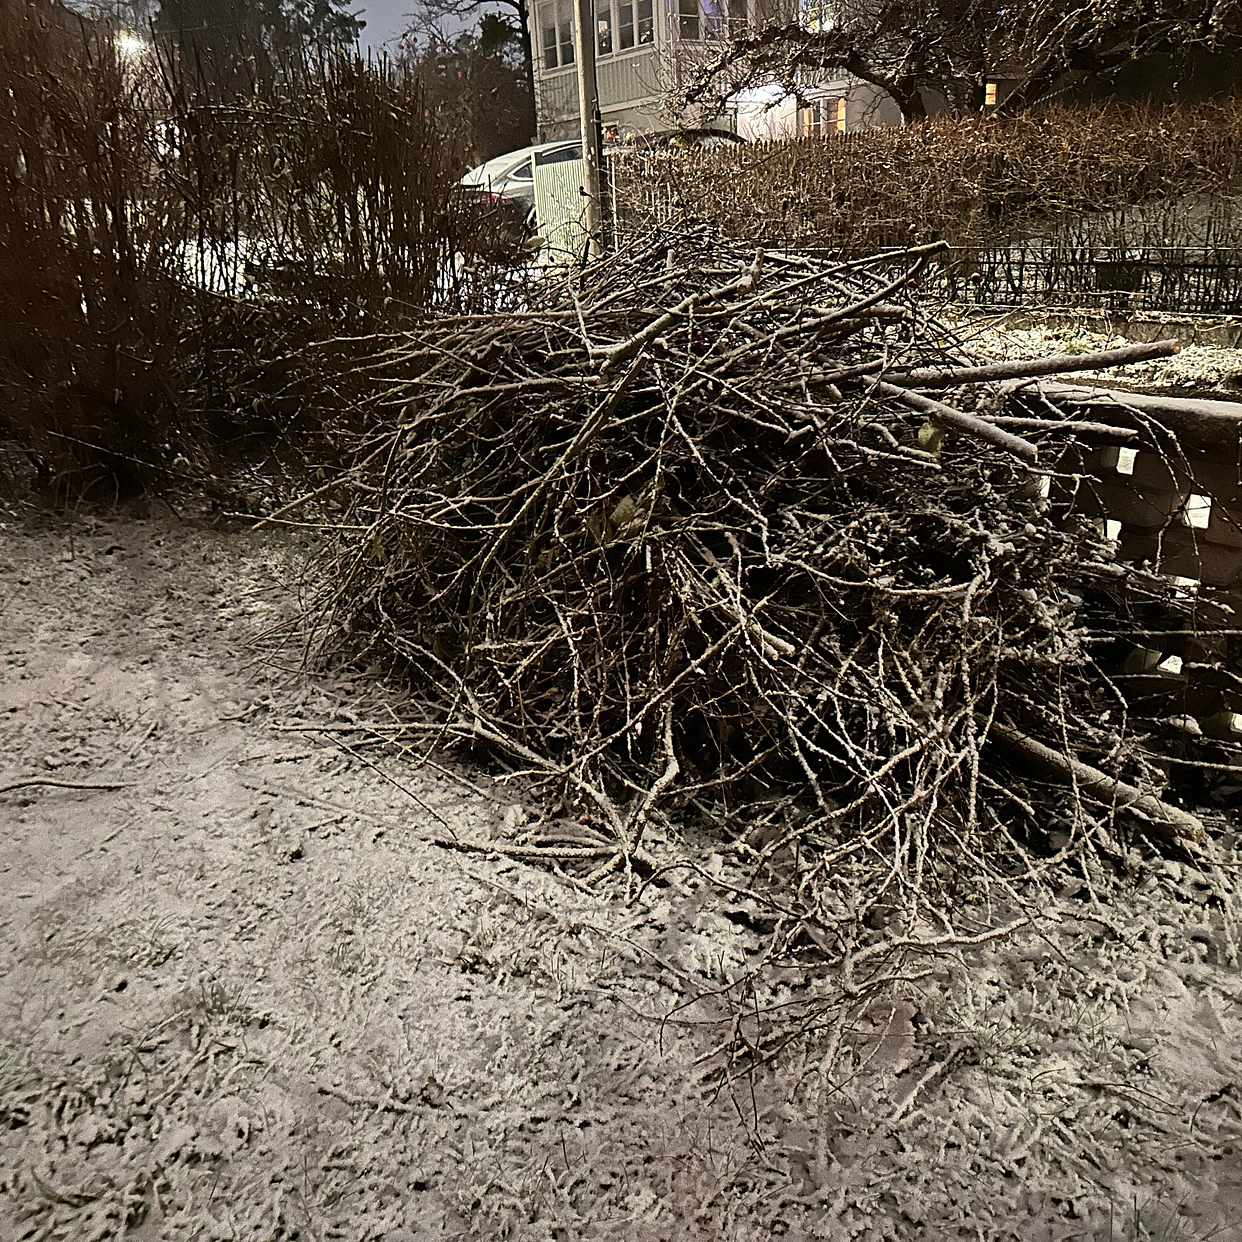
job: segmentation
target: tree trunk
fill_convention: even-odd
[[[915,79],[907,76],[894,80],[872,69],[869,63],[854,49],[846,56],[842,56],[836,63],[847,72],[887,93],[898,106],[904,122],[908,123],[926,119],[928,115],[927,106]]]
[[[917,86],[903,83],[894,83],[884,87],[898,105],[904,122],[909,123],[928,119],[928,110],[921,92]]]
[[[519,0],[517,7],[523,58],[529,91],[527,108],[529,137],[528,141],[534,143],[537,139],[538,122],[536,102],[536,83],[533,42],[530,18],[530,9],[529,0]]]

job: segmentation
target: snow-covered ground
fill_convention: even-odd
[[[298,675],[273,637],[296,618],[297,585],[320,548],[308,535],[223,530],[141,514],[25,520],[0,510],[7,679],[0,683],[0,931],[0,1239],[157,1242],[339,1238],[342,1242],[773,1242],[1087,1242],[1237,1238],[1242,1204],[1242,1022],[1237,841],[1223,825],[1219,872],[1132,856],[1114,875],[1084,856],[1080,873],[1021,899],[1031,924],[999,938],[1014,897],[960,911],[982,934],[939,953],[921,953],[831,1042],[840,968],[761,970],[774,935],[752,919],[751,862],[719,839],[687,856],[722,885],[657,876],[629,901],[504,855],[528,815],[512,784],[448,761],[427,768],[355,747],[403,699],[369,679]],[[808,1024],[780,1053],[783,1017]]]
[[[969,352],[983,359],[1033,358],[1053,354],[1082,354],[1116,348],[1132,343],[1129,337],[1105,331],[1099,321],[1061,322],[1032,325],[1027,311],[1020,316],[967,317],[948,322]],[[1173,357],[1081,374],[1078,378],[1095,378],[1147,390],[1186,390],[1242,394],[1242,349],[1188,343]],[[1168,338],[1178,339],[1178,324],[1169,324]]]

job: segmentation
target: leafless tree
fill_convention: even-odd
[[[478,25],[481,18],[498,16],[502,22],[516,29],[526,80],[530,87],[526,104],[525,127],[532,141],[537,129],[535,102],[535,80],[531,0],[418,0],[411,17],[411,25],[406,38],[415,43],[426,43],[443,37],[443,26]]]
[[[530,121],[532,96],[522,57],[518,32],[512,21],[494,13],[485,13],[474,28],[451,33],[437,24],[408,31],[402,39],[397,60],[401,68],[419,81],[449,130],[464,139],[473,164],[525,146],[531,139]]]
[[[677,104],[700,108],[720,107],[739,90],[777,83],[797,96],[819,76],[849,74],[880,89],[894,100],[906,120],[917,120],[937,111],[966,112],[979,108],[988,77],[1003,77],[1018,83],[1003,105],[1013,111],[1042,98],[1077,75],[1104,75],[1146,55],[1196,48],[1242,50],[1242,0],[992,0],[803,0],[798,13],[785,12],[700,57],[692,73],[683,76]]]

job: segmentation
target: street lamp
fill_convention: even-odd
[[[117,51],[122,60],[132,63],[141,59],[148,53],[150,46],[149,41],[133,30],[120,30],[114,36],[114,44]]]

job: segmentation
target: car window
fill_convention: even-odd
[[[580,144],[575,144],[544,153],[536,153],[535,162],[540,166],[581,159]]]
[[[509,179],[522,180],[533,180],[532,160],[527,159],[507,174]]]

